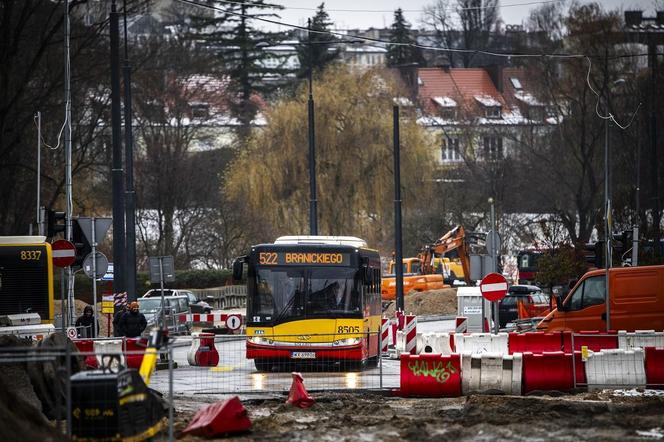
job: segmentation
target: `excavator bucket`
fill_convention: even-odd
[[[186,428],[178,434],[178,439],[190,434],[196,436],[204,438],[211,438],[225,434],[230,434],[246,432],[251,429],[251,423],[246,410],[237,396],[222,402],[217,402],[200,409]]]
[[[293,380],[292,384],[287,401],[287,403],[300,408],[309,408],[316,402],[309,394],[304,386],[303,381],[303,376],[299,373],[293,372],[292,374]]]

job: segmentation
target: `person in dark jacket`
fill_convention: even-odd
[[[94,325],[93,309],[91,305],[87,305],[84,309],[83,315],[77,318],[75,325],[78,332],[78,336],[84,338],[94,338],[96,337]],[[99,324],[97,321],[97,330],[99,330]]]
[[[124,336],[129,337],[136,337],[140,336],[147,326],[147,322],[145,316],[139,312],[139,303],[135,301],[130,303],[128,312],[121,316],[120,320],[118,321],[119,327],[124,333]]]
[[[125,303],[120,306],[118,310],[115,314],[113,320],[113,328],[115,337],[120,337],[124,336],[124,331],[121,327],[120,320],[124,314],[128,312],[127,304]]]

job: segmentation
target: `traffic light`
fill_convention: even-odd
[[[66,228],[65,219],[65,212],[58,212],[51,209],[46,210],[46,222],[47,230],[46,235],[48,238],[52,238],[56,236],[59,232],[64,232]],[[62,221],[62,223],[59,222]]]
[[[90,244],[83,232],[78,222],[78,219],[74,219],[72,225],[72,241],[76,249],[76,259],[72,267],[82,267],[84,259],[87,255],[91,253],[92,249]]]
[[[604,264],[604,258],[605,252],[604,247],[605,241],[598,241],[594,243],[588,243],[583,246],[585,259],[588,265],[598,268],[603,268]]]

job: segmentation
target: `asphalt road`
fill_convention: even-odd
[[[215,343],[220,359],[216,367],[200,367],[190,366],[187,360],[187,354],[190,348],[191,337],[179,337],[173,351],[174,359],[178,367],[173,370],[173,391],[175,395],[207,395],[211,394],[266,395],[272,393],[286,392],[291,388],[293,370],[301,371],[307,390],[315,391],[362,389],[399,388],[399,361],[382,357],[378,367],[356,371],[344,366],[315,366],[305,361],[294,367],[281,367],[280,371],[260,373],[256,370],[252,360],[245,359],[245,340],[241,337],[217,336]],[[450,331],[455,327],[452,319],[417,323],[418,332]],[[169,390],[169,379],[168,370],[157,370],[152,377],[150,386],[166,395]]]

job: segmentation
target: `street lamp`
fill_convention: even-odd
[[[610,308],[609,285],[609,270],[612,266],[612,256],[611,235],[612,231],[611,208],[610,177],[610,164],[609,125],[611,116],[603,117],[605,124],[605,140],[604,159],[605,171],[604,175],[605,187],[605,274],[605,289],[606,295],[605,299],[606,311],[606,326],[608,332],[610,329]],[[615,86],[625,84],[625,80],[621,78],[614,81],[611,86]],[[605,99],[605,103],[608,110],[608,87]]]

